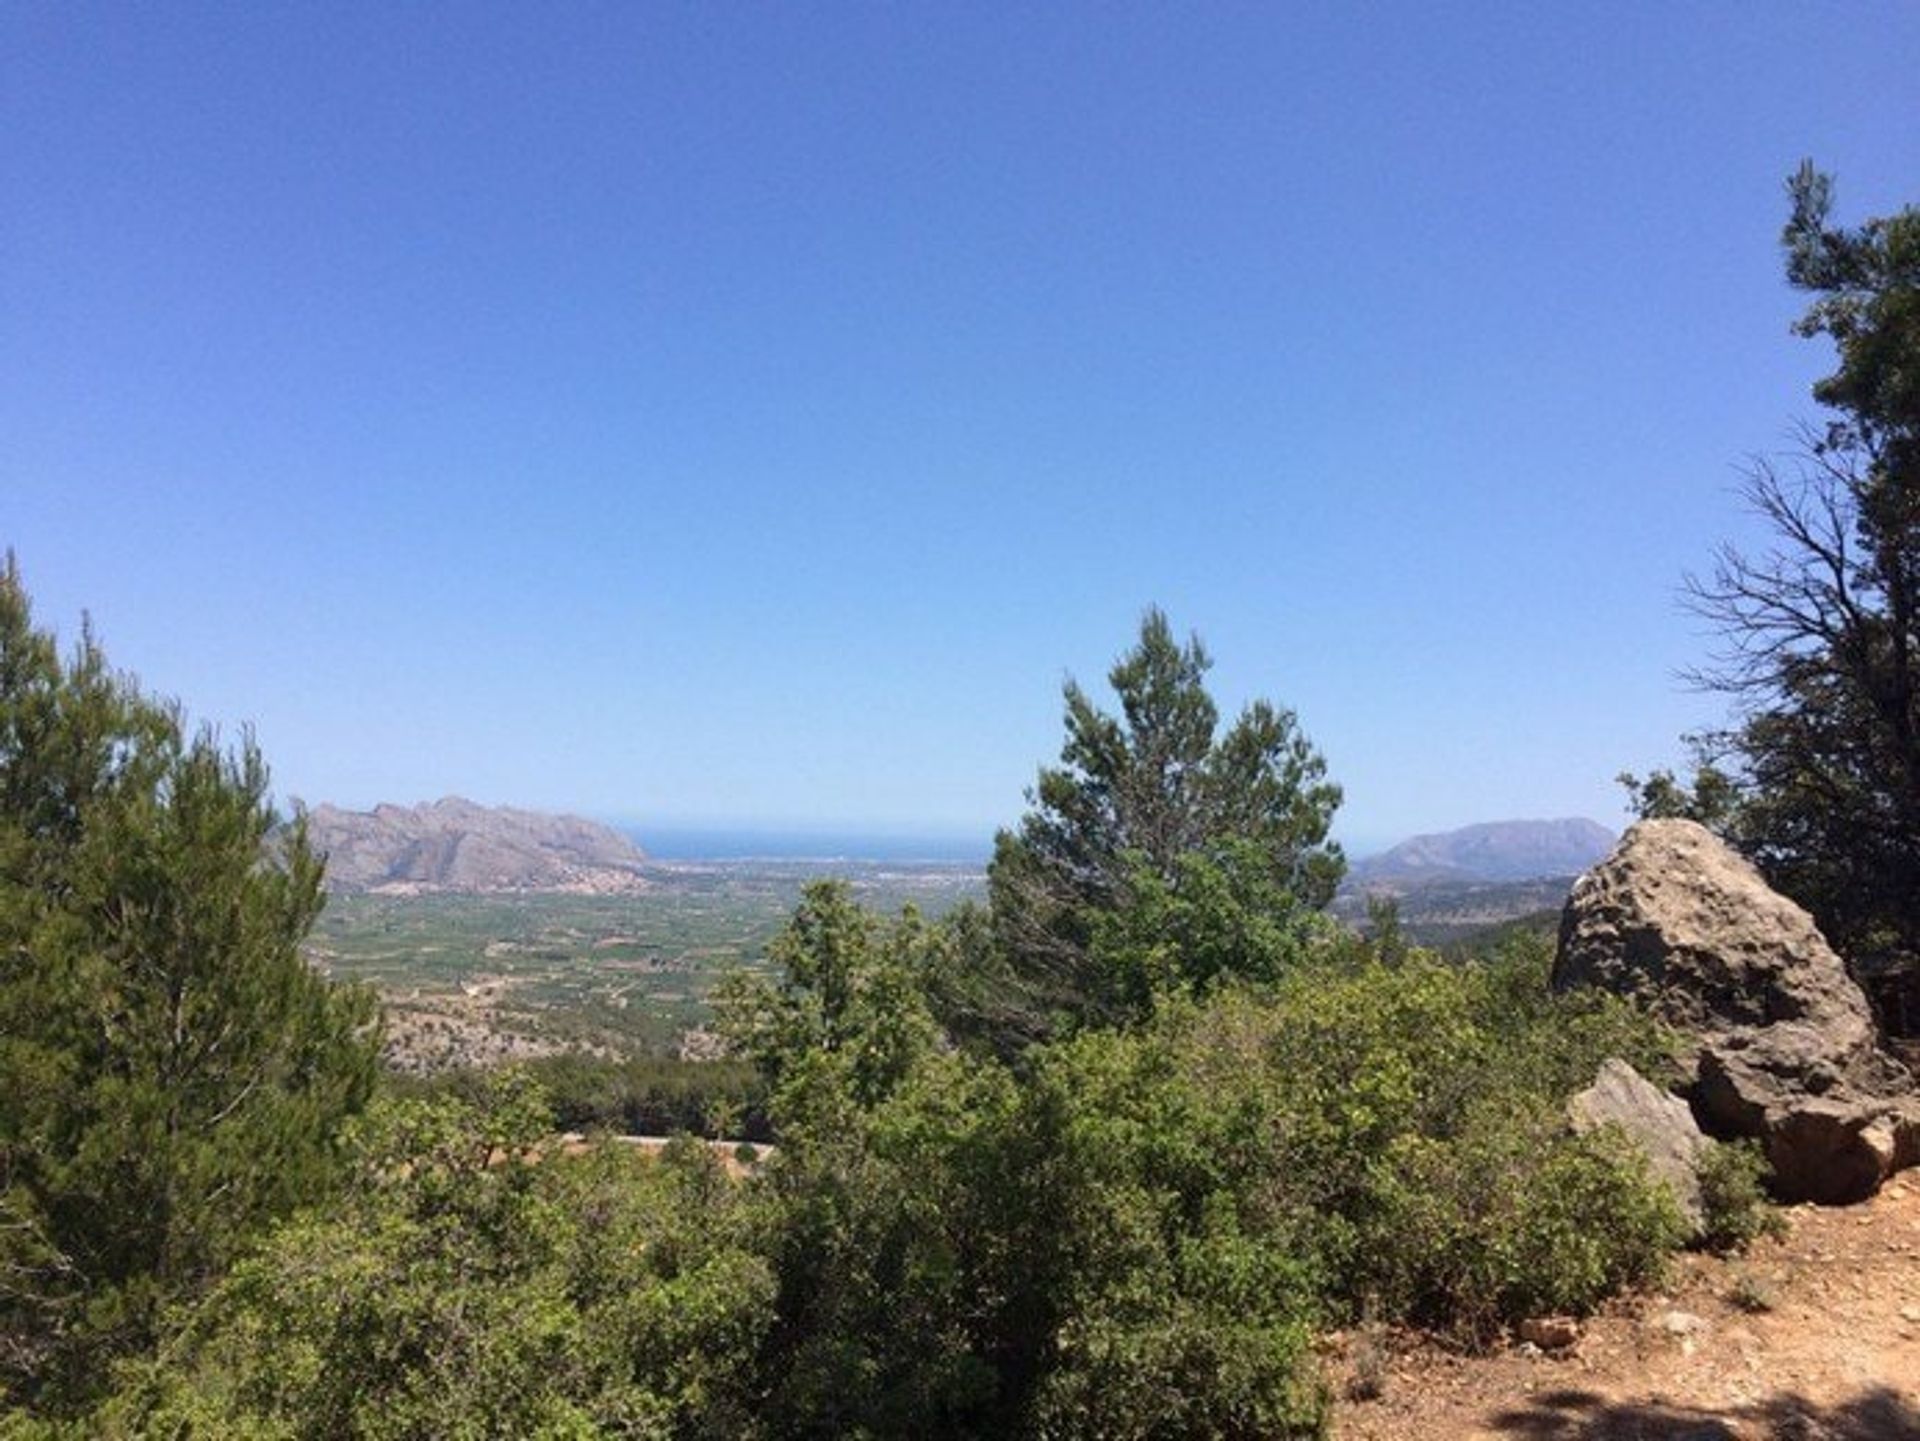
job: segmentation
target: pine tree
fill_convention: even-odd
[[[1788,280],[1814,298],[1796,331],[1832,340],[1839,364],[1812,392],[1829,410],[1825,424],[1805,430],[1800,453],[1782,464],[1759,461],[1748,474],[1747,499],[1769,527],[1771,545],[1760,555],[1724,548],[1712,575],[1690,583],[1692,606],[1716,626],[1724,644],[1698,680],[1733,697],[1740,713],[1716,752],[1719,821],[1781,888],[1805,905],[1865,976],[1913,969],[1920,956],[1920,211],[1910,207],[1851,229],[1831,225],[1832,184],[1808,163],[1789,180],[1791,215],[1783,234]]]
[[[1201,981],[1235,968],[1233,957],[1203,956],[1198,931],[1244,931],[1255,922],[1318,909],[1330,902],[1345,868],[1341,850],[1327,836],[1341,793],[1290,711],[1256,699],[1225,730],[1203,680],[1212,660],[1196,637],[1182,647],[1159,609],[1147,610],[1138,641],[1108,673],[1122,713],[1107,714],[1074,682],[1065,685],[1065,738],[1059,766],[1042,768],[1021,825],[998,836],[989,881],[994,934],[1007,972],[994,985],[1019,997],[1009,1023],[1036,1036],[1067,1023],[1101,1023],[1128,1018],[1150,1002],[1142,977],[1144,953],[1165,950],[1176,980]]]
[[[322,870],[299,821],[284,825],[268,799],[268,773],[250,736],[229,751],[211,731],[188,734],[177,706],[150,698],[111,668],[89,630],[65,659],[53,635],[38,629],[12,557],[0,577],[0,1098],[0,1396],[51,1411],[79,1403],[102,1378],[102,1360],[146,1342],[159,1305],[208,1282],[259,1226],[316,1194],[329,1175],[338,1125],[365,1102],[374,1081],[379,1041],[371,996],[331,984],[308,966],[300,947],[322,905]]]

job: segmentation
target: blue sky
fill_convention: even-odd
[[[1673,601],[1679,575],[1748,528],[1730,491],[1742,456],[1782,446],[1828,356],[1787,331],[1801,304],[1780,279],[1782,179],[1803,155],[1834,171],[1848,221],[1920,199],[1920,6],[1862,5],[734,6],[42,5],[15,0],[0,25],[0,541],[15,548],[43,618],[70,634],[86,609],[113,658],[209,721],[254,724],[283,794],[356,805],[450,793],[648,821],[982,833],[1017,816],[1035,765],[1058,751],[1061,678],[1099,679],[1150,602],[1208,641],[1227,707],[1261,694],[1294,707],[1348,792],[1341,830],[1360,848],[1483,818],[1581,813],[1619,821],[1615,771],[1675,760],[1677,734],[1721,713],[1673,679],[1706,642]]]

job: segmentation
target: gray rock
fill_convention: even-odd
[[[1785,1199],[1846,1202],[1870,1195],[1893,1169],[1920,1162],[1920,1098],[1910,1073],[1880,1048],[1864,996],[1804,910],[1769,888],[1751,865],[1697,823],[1662,819],[1634,825],[1608,859],[1577,881],[1565,907],[1553,976],[1556,990],[1591,984],[1637,1000],[1693,1039],[1696,1079],[1689,1092],[1697,1118],[1710,1135],[1759,1138],[1773,1167],[1775,1188]]]
[[[1636,998],[1682,1030],[1704,1035],[1789,1021],[1807,1021],[1848,1053],[1873,1043],[1873,1026],[1864,996],[1804,910],[1768,887],[1753,866],[1703,827],[1681,819],[1635,824],[1607,859],[1577,879],[1565,907],[1554,971],[1556,988],[1590,984]]]
[[[1668,1186],[1684,1218],[1697,1236],[1704,1223],[1698,1168],[1710,1144],[1696,1122],[1686,1102],[1649,1082],[1627,1063],[1614,1057],[1602,1063],[1593,1085],[1569,1099],[1568,1118],[1575,1131],[1583,1134],[1608,1125],[1618,1126],[1646,1158],[1652,1173]]]

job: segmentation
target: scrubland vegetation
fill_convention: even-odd
[[[1618,1002],[1549,995],[1545,946],[1524,937],[1475,962],[1444,963],[1385,929],[1366,942],[1319,914],[1340,862],[1324,835],[1337,795],[1289,715],[1266,707],[1221,733],[1201,682],[1206,658],[1153,613],[1114,675],[1126,719],[1071,701],[1077,733],[1022,830],[1003,839],[992,902],[934,920],[866,911],[840,881],[811,885],[759,972],[737,971],[716,993],[720,1029],[740,1059],[706,1068],[554,1058],[491,1076],[370,1091],[377,1033],[365,993],[326,984],[297,960],[319,893],[299,827],[276,830],[257,761],[182,739],[87,646],[62,663],[8,573],[11,846],[37,884],[10,891],[16,968],[9,987],[7,1166],[7,1393],[20,1434],[373,1436],[518,1435],[1314,1435],[1327,1408],[1311,1345],[1316,1329],[1366,1316],[1435,1325],[1472,1344],[1538,1308],[1579,1310],[1657,1271],[1680,1232],[1671,1203],[1625,1146],[1568,1133],[1559,1106],[1607,1054],[1658,1067],[1661,1037]],[[638,1124],[772,1136],[778,1147],[742,1182],[693,1144],[653,1161],[614,1144],[563,1152],[555,1129]],[[86,868],[94,857],[144,868],[106,888]]]
[[[938,918],[866,911],[835,881],[810,886],[759,971],[736,973],[713,996],[734,1060],[695,1092],[661,1072],[558,1059],[437,1088],[374,1085],[379,1027],[367,992],[322,981],[299,956],[322,894],[301,827],[274,816],[258,756],[184,733],[177,712],[113,675],[89,637],[62,660],[10,565],[0,586],[0,966],[0,1433],[20,1436],[1269,1438],[1323,1434],[1329,1412],[1314,1336],[1355,1322],[1419,1324],[1471,1347],[1538,1312],[1581,1312],[1657,1276],[1683,1234],[1674,1202],[1619,1133],[1572,1134],[1563,1104],[1612,1055],[1660,1077],[1669,1040],[1622,1001],[1550,992],[1546,942],[1522,929],[1477,954],[1443,958],[1407,943],[1384,912],[1364,940],[1324,916],[1344,861],[1327,834],[1340,794],[1291,712],[1261,701],[1224,726],[1203,684],[1208,658],[1153,611],[1111,674],[1117,715],[1070,685],[1061,763],[1041,771],[1027,817],[1000,837],[985,902]],[[652,1159],[608,1142],[576,1153],[555,1143],[556,1128],[636,1122],[770,1136],[774,1149],[742,1180],[693,1143]],[[1765,1222],[1750,1160],[1732,1152],[1708,1168],[1709,1235],[1735,1246]],[[1859,441],[1910,481],[1912,454],[1862,427]],[[1904,920],[1885,906],[1859,924],[1894,935]],[[1876,527],[1898,519],[1871,489]],[[1683,803],[1669,776],[1652,799]],[[1817,194],[1795,216],[1818,227]]]

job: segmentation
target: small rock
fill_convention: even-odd
[[[1579,1323],[1571,1317],[1559,1316],[1548,1316],[1523,1319],[1518,1331],[1523,1340],[1545,1350],[1560,1350],[1572,1345],[1580,1338]]]
[[[1660,1329],[1673,1336],[1689,1336],[1697,1334],[1707,1329],[1707,1323],[1700,1317],[1691,1313],[1679,1310],[1672,1310],[1663,1314],[1658,1321]]]

